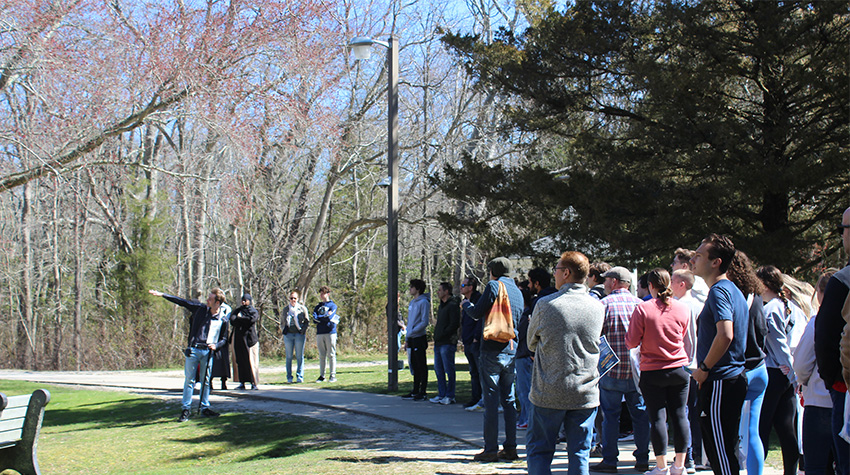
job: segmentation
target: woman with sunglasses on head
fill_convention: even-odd
[[[833,445],[824,441],[831,441],[832,401],[823,380],[819,374],[815,354],[815,342],[814,335],[817,313],[830,277],[839,269],[831,268],[823,272],[818,280],[815,290],[815,298],[812,302],[812,315],[794,352],[793,368],[799,384],[799,392],[804,402],[802,422],[802,438],[804,458],[804,470],[807,475],[823,475],[831,472],[834,459]]]
[[[639,386],[644,397],[650,421],[650,435],[656,459],[656,467],[646,475],[683,475],[686,453],[691,440],[686,410],[690,377],[685,368],[690,361],[684,347],[684,340],[690,320],[690,309],[687,305],[672,298],[671,279],[666,269],[656,268],[646,274],[648,290],[652,298],[638,305],[631,316],[626,341],[627,348],[640,347],[640,381]],[[668,416],[673,427],[675,454],[674,462],[668,471],[666,455],[668,441],[667,422]]]
[[[308,309],[299,302],[300,293],[294,289],[289,296],[289,303],[285,310],[281,320],[281,326],[284,337],[287,378],[288,383],[293,383],[292,366],[293,355],[297,356],[296,383],[302,383],[304,378],[303,374],[304,352],[306,337],[306,332],[310,321]]]

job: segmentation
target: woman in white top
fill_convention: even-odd
[[[830,441],[832,401],[824,383],[819,375],[816,362],[814,348],[814,328],[816,317],[816,308],[809,321],[794,353],[793,369],[794,369],[805,408],[803,415],[803,438],[804,467],[806,475],[824,475],[833,458],[832,445],[823,441]],[[816,288],[816,302],[819,306],[829,278],[839,269],[832,268],[826,271],[820,276]]]
[[[306,332],[310,321],[308,309],[304,305],[299,302],[299,295],[298,291],[291,291],[289,298],[289,303],[281,317],[281,328],[284,336],[285,350],[286,355],[285,357],[288,383],[293,383],[292,366],[292,361],[294,354],[297,358],[296,382],[299,383],[303,382],[303,373],[304,351],[306,339]]]

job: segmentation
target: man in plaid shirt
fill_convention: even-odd
[[[605,290],[609,295],[601,300],[605,308],[605,320],[603,326],[603,332],[620,362],[600,379],[600,405],[603,414],[602,437],[602,462],[592,467],[592,472],[617,473],[619,424],[622,402],[624,397],[632,420],[636,450],[633,454],[636,460],[635,469],[640,472],[648,471],[649,445],[649,423],[643,398],[637,390],[632,374],[629,353],[625,340],[630,318],[635,308],[642,301],[629,292],[632,275],[626,268],[617,266],[612,268],[603,274]]]

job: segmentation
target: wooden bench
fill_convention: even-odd
[[[25,395],[8,397],[0,392],[0,471],[12,469],[23,475],[36,475],[40,473],[36,455],[38,437],[43,419],[44,409],[50,400],[50,395],[48,391],[39,388],[30,395]]]

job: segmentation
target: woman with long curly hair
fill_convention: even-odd
[[[768,372],[764,363],[765,355],[765,338],[767,331],[764,310],[764,302],[761,296],[762,285],[756,274],[752,263],[745,253],[737,251],[727,272],[727,276],[741,291],[746,296],[749,307],[748,333],[745,351],[745,372],[748,382],[748,390],[745,400],[750,402],[749,410],[743,414],[740,435],[747,448],[746,466],[748,474],[759,475],[763,473],[765,450],[759,431],[760,414],[768,381]]]

